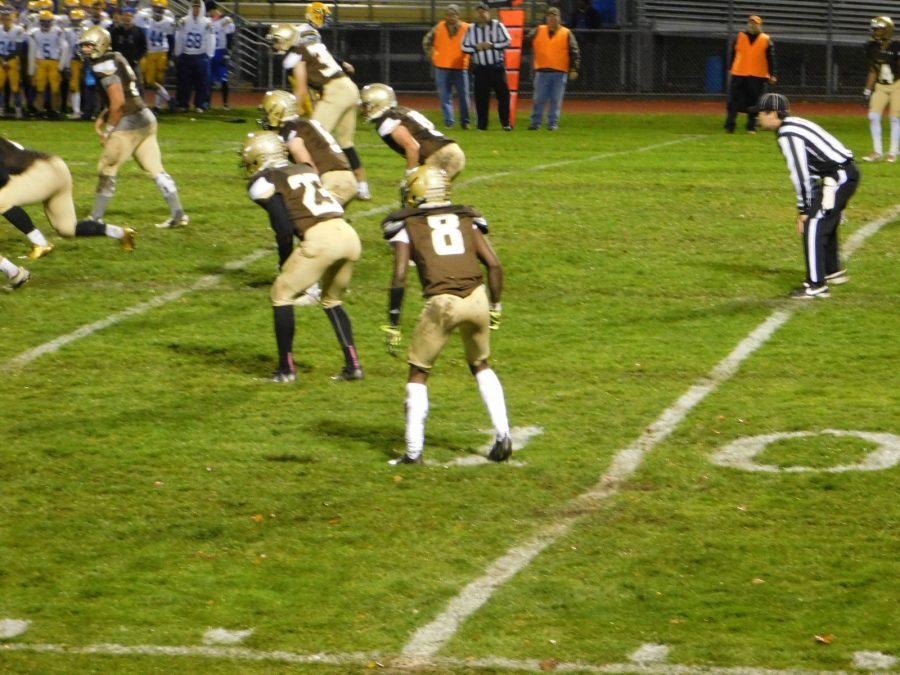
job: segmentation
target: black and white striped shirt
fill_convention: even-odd
[[[478,66],[487,66],[504,67],[504,50],[511,45],[511,37],[505,26],[499,20],[495,19],[484,25],[476,23],[471,24],[464,38],[462,45],[463,52],[472,54],[472,64]],[[476,51],[476,45],[483,42],[492,43],[492,49],[481,51]]]
[[[786,160],[797,195],[797,202],[800,212],[810,215],[813,197],[813,188],[816,182],[824,177],[836,175],[841,166],[853,160],[853,153],[832,135],[815,123],[800,117],[790,116],[784,119],[776,134],[777,141]]]

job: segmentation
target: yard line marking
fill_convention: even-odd
[[[253,634],[254,628],[243,630],[231,630],[223,628],[210,628],[204,634],[202,639],[203,645],[226,645],[237,644]]]
[[[70,655],[192,657],[256,662],[269,661],[296,664],[351,665],[399,670],[407,667],[385,654],[360,652],[342,653],[299,653],[280,650],[267,651],[238,647],[144,645],[96,644],[81,646],[70,646],[59,644],[22,643],[0,644],[0,660],[4,652],[17,652]],[[817,671],[798,669],[783,670],[740,666],[725,667],[655,663],[625,663],[593,664],[581,662],[560,662],[550,659],[542,661],[535,659],[510,659],[501,657],[467,658],[437,657],[421,662],[423,667],[451,669],[478,669],[540,672],[551,670],[561,672],[624,673],[640,673],[648,675],[844,675],[845,671]],[[879,654],[878,663],[888,663],[889,656]],[[863,658],[864,663],[874,662]]]
[[[81,327],[70,333],[57,338],[20,354],[0,366],[0,373],[22,367],[42,356],[57,351],[62,347],[75,341],[121,322],[122,320],[138,315],[176,300],[188,293],[212,287],[225,276],[221,273],[204,277],[190,286],[144,302],[95,322]],[[591,161],[616,156],[648,151],[704,137],[700,135],[692,135],[631,150],[614,151],[586,157],[530,167],[512,172],[502,172],[480,176],[458,183],[460,185],[507,176],[513,173],[525,173],[538,171],[578,162]],[[228,271],[235,271],[247,266],[269,253],[271,249],[258,249],[244,258],[227,263],[222,268]],[[389,211],[396,207],[392,205],[381,205],[356,214],[348,214],[348,218],[365,217]]]
[[[654,643],[645,643],[629,655],[629,660],[639,664],[664,663],[667,659],[670,651],[669,645]]]
[[[1,620],[0,621],[0,640],[10,639],[21,635],[27,631],[30,625],[30,621],[24,620],[6,618]]]
[[[857,668],[868,670],[888,670],[894,667],[898,661],[896,657],[875,651],[858,651],[853,653],[853,665]]]
[[[793,304],[775,310],[705,376],[701,378],[658,416],[632,444],[616,453],[607,471],[593,487],[571,500],[571,508],[555,521],[542,527],[526,541],[514,546],[488,566],[483,575],[471,582],[456,595],[436,618],[416,631],[403,649],[401,654],[412,664],[437,654],[467,619],[486,603],[497,589],[523,569],[540,553],[568,532],[585,513],[598,510],[606,499],[616,494],[623,483],[637,470],[648,453],[671,434],[692,409],[736,373],[742,362],[757,350],[803,306],[807,301],[789,301]],[[866,240],[900,215],[900,204],[896,204],[882,216],[861,226],[845,244],[845,259],[849,258]]]

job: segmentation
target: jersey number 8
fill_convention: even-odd
[[[427,222],[432,229],[432,245],[436,254],[441,256],[450,255],[460,255],[465,253],[465,244],[463,236],[459,229],[459,219],[455,214],[428,215]]]

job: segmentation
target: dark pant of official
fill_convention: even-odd
[[[839,170],[835,177],[837,184],[834,207],[826,211],[822,209],[823,187],[820,182],[814,187],[811,216],[805,227],[803,238],[804,251],[807,273],[807,283],[814,287],[823,286],[826,282],[826,276],[841,270],[838,239],[838,229],[843,211],[858,187],[860,175],[855,163],[851,162]]]
[[[732,76],[727,104],[727,115],[725,125],[726,132],[735,132],[737,113],[742,112],[747,112],[747,131],[755,131],[757,114],[748,112],[749,107],[756,106],[760,98],[767,90],[767,79],[763,78],[746,76]]]
[[[472,67],[474,82],[474,95],[478,129],[484,130],[488,128],[491,90],[495,92],[498,102],[498,112],[502,127],[510,127],[510,93],[507,82],[505,68],[493,66],[477,66]]]

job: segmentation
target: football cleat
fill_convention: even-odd
[[[897,158],[896,154],[894,153],[888,153],[886,157],[886,162],[889,163],[895,163]]]
[[[189,222],[189,218],[187,214],[183,213],[181,215],[167,219],[167,220],[161,223],[158,223],[154,226],[160,229],[171,229],[177,227],[185,227]]]
[[[420,464],[420,465],[424,463],[421,455],[415,458],[413,458],[406,454],[405,453],[402,457],[389,460],[388,464],[396,466],[406,464]]]
[[[33,244],[32,248],[28,255],[28,258],[35,260],[50,254],[54,250],[54,246],[49,242],[46,246],[42,246],[37,244]]]
[[[346,367],[330,379],[335,382],[346,381],[356,381],[364,379],[364,370],[360,368],[353,369]]]
[[[19,267],[18,273],[10,279],[10,285],[13,290],[19,289],[29,281],[31,276],[30,272],[26,268]]]
[[[846,269],[846,268],[830,274],[826,274],[825,278],[827,282],[831,284],[840,285],[849,282],[850,278]]]
[[[357,199],[364,201],[370,201],[372,198],[370,190],[368,185],[358,188]]]
[[[870,154],[863,157],[863,161],[868,162],[877,162],[882,160],[883,156],[881,153],[876,153],[874,152]]]
[[[136,232],[133,228],[125,227],[124,229],[124,235],[121,241],[121,247],[124,252],[134,252],[136,245]]]
[[[296,372],[291,370],[279,370],[281,369],[275,371],[271,379],[272,382],[281,383],[290,383],[296,381]]]
[[[488,455],[488,460],[495,462],[503,462],[507,461],[513,452],[511,439],[508,435],[496,440]]]
[[[795,289],[788,296],[794,299],[805,300],[819,298],[827,298],[831,296],[827,285],[823,285],[814,287],[806,285]]]

